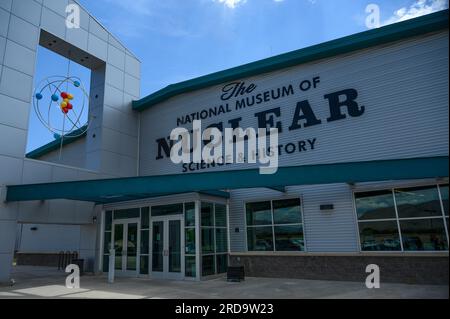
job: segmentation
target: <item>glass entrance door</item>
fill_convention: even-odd
[[[152,223],[152,275],[157,278],[176,279],[182,279],[184,276],[184,240],[182,235],[183,225],[182,226],[183,221],[181,216],[166,216],[153,218]]]
[[[115,272],[119,275],[126,275],[137,276],[139,267],[138,268],[138,263],[139,231],[139,220],[133,219],[134,220],[118,221],[114,222],[113,232],[115,255]]]

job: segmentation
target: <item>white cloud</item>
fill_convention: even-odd
[[[236,8],[237,5],[242,4],[246,2],[246,0],[213,0],[221,3],[222,3],[227,7],[232,9]]]
[[[382,24],[385,25],[390,24],[398,22],[403,21],[438,11],[443,10],[448,8],[448,0],[416,0],[411,6],[407,7],[403,7],[395,11],[393,15],[387,20]]]

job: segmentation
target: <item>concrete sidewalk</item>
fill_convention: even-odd
[[[443,286],[392,284],[381,284],[381,289],[367,289],[364,283],[351,282],[259,278],[247,278],[243,283],[229,283],[223,278],[199,282],[185,281],[171,281],[137,278],[116,278],[115,284],[108,284],[106,276],[91,276],[87,275],[81,277],[80,289],[66,289],[65,284],[66,274],[53,268],[33,267],[26,267],[22,266],[16,268],[13,276],[16,282],[13,286],[6,286],[0,287],[0,298],[93,298],[100,299],[107,298],[134,299],[155,298],[184,299],[188,298],[209,299],[246,299],[250,298],[273,299],[287,298],[291,299],[304,298],[346,298],[355,299],[378,298],[396,299],[401,298],[436,298],[449,299],[449,285]]]

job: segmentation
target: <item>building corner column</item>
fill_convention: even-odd
[[[0,185],[0,284],[10,283],[13,264],[14,252],[15,247],[17,226],[18,206],[16,203],[5,203],[6,193],[6,188],[4,185]]]

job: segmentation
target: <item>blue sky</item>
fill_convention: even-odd
[[[367,30],[365,23],[367,15],[365,11],[368,4],[377,4],[380,9],[382,24],[392,23],[417,16],[448,8],[448,0],[247,0],[77,0],[142,61],[142,72],[141,95],[145,96],[170,84],[207,74],[334,39]],[[28,151],[53,139],[52,134],[33,134],[28,143]],[[50,57],[44,53],[40,53],[38,59],[38,77],[42,78],[47,70],[39,69]],[[36,126],[31,118],[30,125]]]

